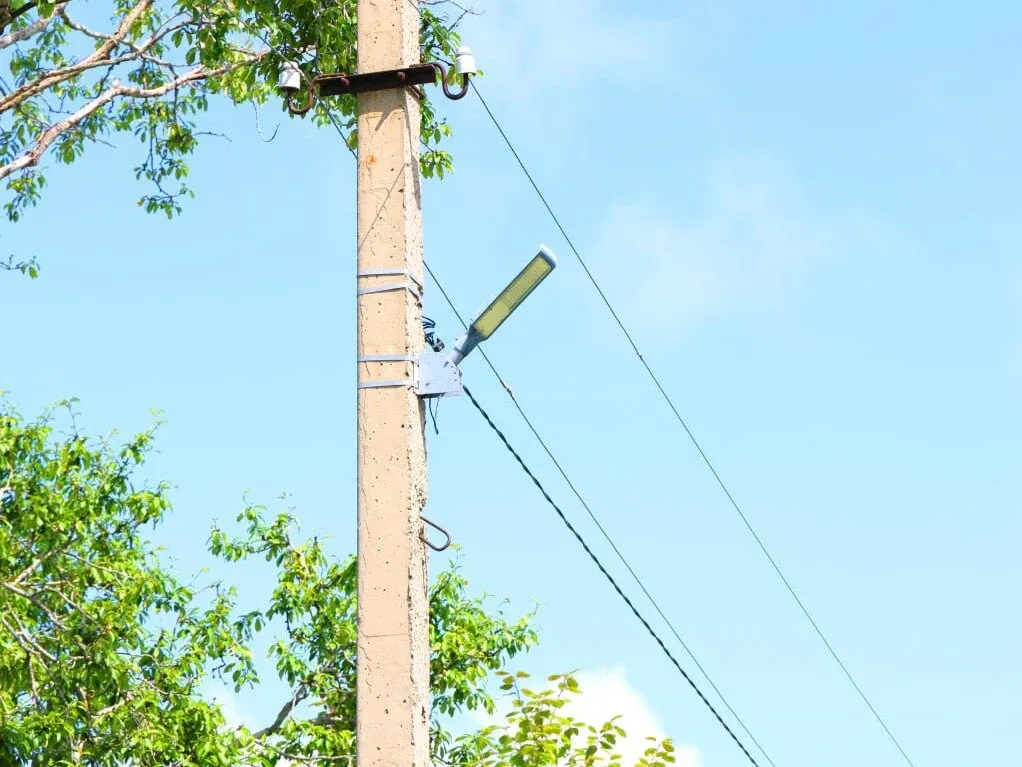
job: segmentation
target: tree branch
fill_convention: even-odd
[[[5,35],[0,36],[0,50],[25,40],[44,30],[52,21],[56,17],[57,13],[47,17],[41,17],[36,20],[27,26],[17,30],[13,30]],[[62,10],[66,4],[66,2],[59,5],[56,10],[58,12]],[[16,14],[20,15],[23,9],[19,9]]]
[[[75,64],[54,70],[35,81],[25,85],[10,94],[0,102],[0,113],[5,112],[29,98],[90,69],[110,62],[110,54],[128,35],[136,21],[151,8],[153,0],[138,0],[135,6],[126,13],[116,31],[91,54]]]
[[[37,4],[36,0],[29,0],[31,1],[24,4],[11,12],[9,21],[13,21],[36,6]]]
[[[257,740],[261,740],[279,731],[281,727],[288,717],[297,706],[308,697],[309,691],[305,685],[300,685],[291,699],[281,708],[272,724],[253,734],[253,738]]]
[[[12,612],[12,617],[20,630],[21,631],[17,631],[10,626],[0,613],[0,623],[22,648],[27,653],[31,655],[34,653],[41,655],[51,663],[55,663],[58,659],[32,638],[31,634],[21,622],[17,615]]]
[[[147,89],[125,86],[117,82],[90,102],[65,119],[54,124],[40,134],[32,148],[9,163],[0,167],[0,180],[38,164],[43,154],[60,135],[70,130],[118,97],[145,99],[157,98],[190,83],[219,76],[256,62],[265,55],[265,51],[253,55],[248,59],[237,62],[212,70],[200,66],[162,85]]]
[[[3,588],[29,602],[46,615],[56,629],[66,630],[66,626],[55,613],[51,610],[34,595],[23,591],[17,587],[9,583],[1,583]]]
[[[140,45],[134,43],[129,40],[125,40],[121,42],[141,58],[171,69],[176,65],[169,61],[159,59],[147,53],[155,44],[175,31],[188,26],[191,22],[190,18],[184,14],[178,14],[164,23],[163,28],[156,31],[150,38]],[[75,20],[65,11],[61,10],[59,14],[68,27],[94,40],[102,42],[109,38],[110,34],[95,31]]]
[[[23,582],[37,569],[55,556],[62,554],[76,542],[76,535],[72,530],[66,540],[60,546],[56,546],[46,553],[37,557],[10,582],[14,585],[20,587]]]
[[[98,719],[131,702],[135,696],[133,692],[129,690],[127,693],[116,702],[101,709],[100,709],[92,714],[94,719]]]

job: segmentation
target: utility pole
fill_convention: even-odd
[[[357,301],[358,397],[358,628],[357,651],[357,746],[359,767],[429,767],[429,670],[427,568],[421,514],[426,496],[425,409],[412,386],[413,360],[423,348],[420,295],[423,267],[419,166],[420,108],[409,88],[392,88],[361,93],[358,97],[358,297]],[[363,73],[407,67],[419,63],[419,14],[416,0],[358,0],[358,70]]]

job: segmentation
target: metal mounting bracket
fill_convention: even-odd
[[[365,92],[406,87],[412,85],[424,85],[436,82],[438,71],[432,63],[390,70],[357,74],[340,74],[320,75],[316,80],[321,97],[363,93]]]
[[[445,396],[459,396],[463,394],[463,389],[461,373],[459,369],[445,354],[427,349],[422,352],[418,361],[415,391],[419,397],[426,398]]]
[[[425,95],[418,86],[436,83],[438,79],[446,96],[454,101],[463,98],[469,90],[469,74],[460,74],[461,90],[453,91],[448,83],[448,73],[446,67],[437,61],[397,69],[357,74],[332,73],[318,75],[310,80],[302,104],[294,100],[295,93],[291,92],[287,97],[287,107],[292,114],[304,114],[313,107],[317,93],[319,98],[401,88],[411,88],[418,98],[423,99]]]

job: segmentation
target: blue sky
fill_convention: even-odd
[[[1011,4],[853,3],[651,2],[486,0],[463,30],[486,74],[480,86],[644,351],[763,538],[917,765],[1006,764],[1014,758],[1021,626],[1016,612],[1022,476],[1017,470],[1022,412],[1022,220],[1019,209],[1022,62],[1016,49],[1021,12]],[[27,414],[65,396],[80,396],[83,424],[94,432],[143,428],[156,407],[167,417],[150,472],[175,483],[175,508],[159,539],[183,574],[208,563],[203,544],[211,522],[233,520],[244,494],[269,505],[286,490],[306,530],[330,533],[339,556],[354,546],[354,163],[334,133],[283,120],[275,142],[260,141],[251,110],[218,108],[210,115],[232,141],[207,140],[192,164],[197,197],[173,223],[147,216],[134,206],[136,146],[96,147],[74,168],[52,167],[45,200],[23,222],[3,229],[4,250],[42,260],[40,280],[5,279],[0,304],[7,321],[0,384]],[[560,254],[561,267],[488,344],[489,352],[565,467],[709,671],[779,766],[899,765],[900,758],[816,640],[666,409],[475,99],[442,105],[456,129],[454,177],[424,186],[425,255],[464,313],[478,309],[544,241]],[[606,585],[465,400],[450,399],[440,407],[440,435],[430,435],[430,516],[453,531],[473,587],[512,599],[511,611],[541,602],[542,644],[522,665],[537,674],[584,668],[591,716],[624,709],[639,729],[672,735],[692,765],[740,765],[740,755]],[[484,366],[473,356],[463,364],[466,380],[608,563],[612,559]],[[240,715],[258,720],[280,706],[271,693],[231,700]],[[427,290],[426,309],[450,340],[457,326],[436,290]],[[255,599],[266,573],[224,570]],[[269,109],[260,118],[265,133],[281,119]]]

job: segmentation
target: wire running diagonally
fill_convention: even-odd
[[[509,398],[524,422],[597,528],[659,616],[714,691],[724,706],[770,765],[776,767],[773,760],[730,703],[676,628],[618,546],[551,450],[521,405],[510,386],[499,372],[484,350],[480,346],[477,350]],[[468,325],[444,287],[429,265],[425,262],[425,268],[451,310],[466,331]]]
[[[523,409],[511,389],[483,350],[479,350],[491,371],[505,390],[524,421],[576,497],[656,611],[739,725],[771,766],[777,766],[731,705],[641,580],[556,458]],[[666,647],[663,642],[637,610],[555,504],[557,512],[600,569],[688,682],[753,764],[758,764]],[[348,151],[356,156],[342,128],[328,103],[321,101],[326,115]],[[460,323],[467,328],[463,318],[430,267],[425,263],[426,268]],[[269,47],[282,55],[282,51],[256,30],[242,17],[236,16],[246,29]],[[529,471],[530,476],[539,488],[544,489]],[[521,461],[512,448],[512,453]],[[504,443],[511,449],[505,438]],[[550,500],[549,496],[543,491],[546,498]],[[492,424],[487,415],[487,421]]]
[[[861,699],[909,766],[916,767],[898,739],[859,684],[822,630],[742,509],[647,360],[640,350],[632,334],[626,326],[567,232],[518,152],[473,80],[472,89],[544,207],[558,229],[658,391],[700,456],[746,528],[814,631]]]
[[[464,387],[464,392],[474,406],[542,495],[603,575],[638,620],[657,643],[663,652],[734,742],[741,750],[751,764],[758,767],[758,763],[753,756],[668,648],[664,642],[619,585],[587,543],[530,469],[503,433],[475,398],[468,387]]]

